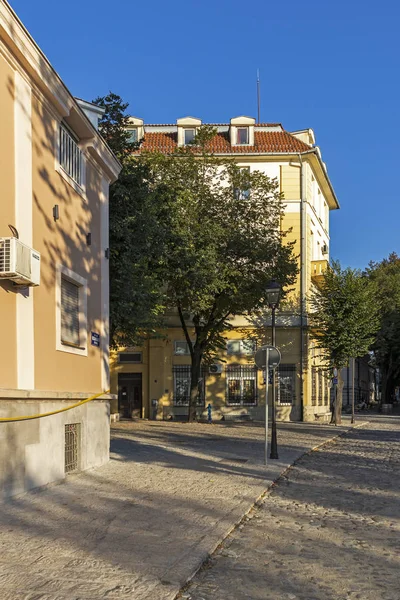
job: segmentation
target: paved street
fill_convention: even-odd
[[[400,544],[400,417],[374,417],[366,428],[353,430],[345,436],[302,458],[271,490],[259,505],[229,537],[184,593],[182,597],[194,600],[349,600],[400,600]]]
[[[24,495],[0,507],[0,600],[99,600],[103,599],[156,600],[173,599],[182,586],[270,484],[285,468],[306,451],[341,432],[340,428],[319,425],[283,424],[279,426],[280,458],[266,468],[263,464],[263,427],[250,423],[194,424],[140,421],[118,423],[113,427],[112,460],[104,467],[82,474],[68,476],[66,483],[55,485],[37,493]]]

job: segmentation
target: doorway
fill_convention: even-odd
[[[142,418],[142,373],[131,373],[125,374],[118,374],[118,410],[122,417],[127,418]]]

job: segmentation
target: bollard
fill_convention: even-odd
[[[212,422],[212,407],[210,403],[209,403],[207,407],[207,421],[210,425]]]

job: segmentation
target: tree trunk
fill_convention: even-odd
[[[190,399],[188,417],[188,422],[192,422],[197,420],[197,411],[199,392],[199,382],[201,375],[201,364],[202,354],[195,349],[194,353],[192,357],[191,372]]]
[[[334,396],[331,405],[331,419],[330,423],[335,425],[340,425],[342,421],[342,408],[343,392],[344,382],[342,378],[340,370],[338,370],[338,384],[334,384]]]

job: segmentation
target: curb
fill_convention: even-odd
[[[204,555],[204,558],[200,559],[199,565],[194,570],[191,575],[187,577],[186,581],[175,595],[171,596],[171,600],[178,600],[183,598],[183,594],[199,571],[207,564],[215,553],[224,543],[231,533],[238,529],[239,526],[242,525],[248,515],[252,512],[256,510],[261,506],[264,499],[270,491],[300,460],[323,447],[344,436],[355,429],[361,428],[367,425],[370,421],[363,421],[362,423],[354,424],[344,431],[340,432],[309,449],[287,466],[279,475],[256,499],[244,514],[228,529],[219,542],[212,546],[211,550]]]

